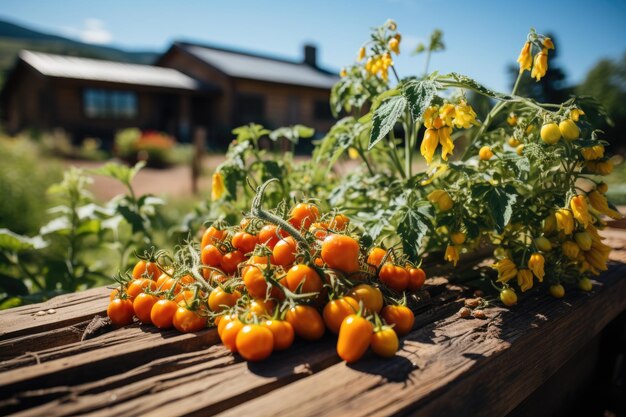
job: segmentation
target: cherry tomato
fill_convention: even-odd
[[[379,277],[380,281],[384,283],[388,287],[397,292],[401,292],[406,289],[409,281],[409,275],[407,270],[402,267],[388,263],[386,263],[381,269],[379,273]]]
[[[150,317],[151,315],[151,311],[155,303],[159,301],[158,297],[151,294],[141,293],[133,300],[133,309],[135,314],[140,321],[145,324],[151,324],[152,322]]]
[[[203,248],[209,244],[214,244],[223,241],[226,236],[226,230],[220,230],[213,226],[207,228],[202,237],[201,244],[201,248]]]
[[[562,298],[565,294],[565,290],[562,284],[556,284],[551,286],[550,285],[549,291],[552,296],[556,298]]]
[[[162,273],[159,277],[156,282],[157,288],[162,289],[163,284],[170,278],[171,278],[171,276],[165,273]]]
[[[311,224],[309,228],[309,232],[313,234],[316,238],[316,239],[321,240],[325,239],[328,235],[329,234],[328,230],[328,226],[324,223],[323,223],[316,222]]]
[[[321,255],[324,262],[331,268],[336,269],[348,274],[356,272],[359,270],[359,264],[358,259],[360,247],[357,241],[349,236],[335,234],[327,237],[323,240]]]
[[[294,340],[295,334],[293,327],[289,322],[281,320],[267,320],[261,323],[261,325],[267,328],[272,332],[274,341],[274,350],[284,350],[288,348],[292,345]]]
[[[370,252],[367,259],[367,263],[377,268],[381,265],[383,259],[387,252],[385,249],[378,247],[374,247]]]
[[[328,227],[333,230],[338,231],[342,231],[346,229],[349,224],[350,221],[348,217],[343,214],[337,214],[331,221]]]
[[[408,282],[407,289],[411,291],[415,291],[421,289],[426,279],[426,275],[424,271],[420,268],[407,267],[408,271],[409,278]]]
[[[264,276],[265,268],[261,266],[255,266],[247,269],[243,277],[244,284],[249,293],[253,298],[260,299],[266,299],[269,285]],[[273,286],[270,292],[270,297],[280,299],[284,298],[280,288]]]
[[[220,287],[217,287],[210,293],[208,301],[208,305],[211,311],[218,312],[228,308],[233,307],[241,296],[240,292],[236,290],[229,292]]]
[[[151,311],[150,317],[153,324],[160,329],[164,329],[171,328],[173,324],[172,321],[175,313],[179,306],[176,302],[172,300],[163,299],[156,302],[153,307]]]
[[[232,352],[236,352],[237,350],[236,341],[237,335],[244,325],[239,319],[234,319],[226,324],[222,331],[220,336],[223,344],[228,349]]]
[[[591,291],[593,289],[593,285],[590,279],[585,277],[586,278],[583,278],[578,281],[578,285],[581,290],[587,292]]]
[[[327,328],[334,334],[338,334],[342,322],[347,317],[358,312],[359,308],[358,301],[351,297],[345,297],[338,299],[329,301],[325,306],[323,310],[323,318]]]
[[[202,248],[201,254],[201,258],[202,264],[214,267],[219,267],[221,263],[222,259],[222,254],[219,249],[215,245],[209,244]]]
[[[297,248],[296,242],[293,237],[289,236],[277,242],[273,250],[273,256],[276,264],[281,266],[286,267],[292,264],[295,260]]]
[[[240,251],[244,254],[248,254],[254,250],[258,241],[257,237],[247,232],[239,231],[234,234],[231,242],[234,248]]]
[[[154,291],[157,287],[156,282],[150,279],[146,278],[140,278],[132,281],[129,285],[126,292],[129,297],[131,301],[137,296],[141,293],[147,288]]]
[[[407,335],[412,329],[415,318],[413,312],[408,307],[400,305],[386,305],[381,312],[381,316],[387,324],[394,325],[393,330],[399,335]]]
[[[235,250],[224,255],[221,261],[221,267],[224,272],[228,274],[231,274],[237,271],[238,265],[244,261],[244,255],[240,250]]]
[[[222,316],[218,316],[220,322],[216,322],[218,335],[221,337],[223,330],[227,324],[234,320],[238,318],[236,314],[229,314]]]
[[[300,293],[312,293],[316,292],[318,293],[322,290],[323,284],[322,280],[317,272],[312,268],[304,264],[298,264],[289,269],[286,276],[286,285],[289,290],[293,292],[301,285]]]
[[[517,296],[514,290],[507,288],[508,289],[503,289],[500,293],[500,298],[503,304],[510,307],[511,306],[515,305],[517,302]]]
[[[274,339],[272,331],[266,327],[256,324],[248,324],[239,331],[236,337],[236,347],[239,354],[245,359],[249,361],[258,361],[263,360],[270,356],[274,347]]]
[[[195,311],[193,311],[185,307],[180,306],[176,311],[173,317],[172,323],[175,328],[179,331],[183,333],[196,332],[201,330],[205,328],[207,323],[207,318],[200,315]]]
[[[383,299],[382,292],[377,288],[367,284],[362,284],[355,287],[350,291],[350,295],[359,301],[363,303],[364,308],[370,312],[380,312],[383,307]]]
[[[160,276],[161,272],[157,265],[151,262],[147,262],[143,260],[139,260],[133,269],[132,274],[133,278],[138,279],[144,277],[155,280]]]
[[[182,290],[182,286],[178,283],[176,279],[172,278],[167,278],[161,285],[159,288],[163,291],[168,291],[174,287],[173,294],[178,294]]]
[[[110,302],[107,311],[107,315],[113,324],[118,326],[122,326],[130,324],[133,322],[134,311],[132,302],[128,299],[121,299],[117,298]]]
[[[393,357],[398,350],[399,346],[399,342],[397,334],[391,328],[385,327],[372,334],[370,344],[372,349],[374,353],[382,357]]]
[[[118,298],[119,290],[117,289],[113,289],[110,294],[109,299],[110,297],[110,301],[112,301],[116,298]]]
[[[311,203],[299,203],[291,210],[289,222],[295,227],[299,229],[304,229],[308,230],[312,223],[318,220],[319,215],[319,211],[316,205]]]
[[[258,234],[258,242],[261,244],[265,244],[268,248],[273,249],[278,242],[282,237],[287,237],[288,235],[285,231],[281,229],[279,233],[277,226],[273,225],[264,225],[260,230]]]
[[[250,315],[262,316],[266,315],[271,316],[276,308],[276,304],[274,301],[270,300],[259,299],[255,299],[250,303],[249,310]]]
[[[373,331],[373,325],[363,317],[353,314],[345,318],[340,327],[337,345],[337,353],[342,359],[349,363],[354,362],[361,358],[368,348],[370,344]]]
[[[298,305],[291,308],[286,312],[285,320],[290,323],[293,327],[296,335],[303,339],[312,341],[320,339],[323,335],[325,330],[324,322],[318,311],[314,307],[303,305]]]

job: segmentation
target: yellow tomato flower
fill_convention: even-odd
[[[553,41],[548,37],[547,37],[542,41],[542,45],[547,49],[551,49],[554,50],[555,48]]]
[[[448,245],[446,249],[444,259],[449,262],[452,262],[454,266],[456,266],[459,259],[459,255],[458,251],[456,247],[452,245]]]
[[[574,238],[577,244],[582,251],[587,251],[591,249],[592,244],[592,240],[591,236],[588,232],[584,231],[586,232],[579,232],[574,235]]]
[[[531,44],[530,42],[526,42],[523,47],[517,60],[520,68],[519,71],[521,73],[526,70],[530,70],[532,65]]]
[[[365,47],[361,47],[359,50],[357,60],[358,61],[360,62],[361,61],[365,58],[366,54],[366,49]]]
[[[570,201],[570,207],[575,219],[584,226],[587,227],[592,221],[591,215],[589,213],[586,197],[582,195],[575,195]]]
[[[498,271],[498,277],[497,281],[501,283],[505,283],[516,276],[518,271],[516,266],[512,260],[506,258],[494,263],[492,267]]]
[[[585,166],[587,170],[595,174],[601,175],[605,176],[610,174],[613,170],[613,164],[609,161],[588,161]]]
[[[443,127],[438,130],[439,143],[442,147],[441,155],[444,160],[448,160],[448,154],[453,153],[454,145],[451,138],[451,127]]]
[[[452,122],[456,128],[462,128],[467,129],[474,125],[478,125],[479,123],[476,119],[477,115],[472,107],[464,99],[460,103],[455,106],[454,118]]]
[[[212,177],[211,197],[213,201],[219,200],[223,195],[225,191],[225,187],[224,180],[223,176],[221,172],[215,172]]]
[[[608,206],[608,202],[606,197],[597,190],[594,190],[587,194],[591,205],[593,209],[614,219],[617,220],[621,219],[623,216],[618,212],[612,209]]]
[[[573,241],[565,241],[562,245],[562,250],[564,255],[573,260],[577,259],[580,252],[580,249],[578,245]]]
[[[483,161],[487,161],[491,159],[494,155],[494,154],[489,146],[484,146],[480,148],[479,153],[479,159]]]
[[[444,126],[453,126],[453,120],[456,115],[456,107],[450,103],[445,103],[439,110],[439,116]]]
[[[530,269],[540,282],[542,282],[545,275],[544,268],[545,263],[545,259],[542,254],[537,253],[533,253],[530,257],[528,263],[528,268]]]
[[[434,128],[434,123],[435,119],[439,117],[439,112],[438,108],[434,106],[429,106],[424,112],[423,117],[422,115],[424,126],[428,129]]]
[[[532,272],[528,269],[520,269],[517,273],[517,282],[522,292],[524,292],[532,288],[533,284],[533,276]]]
[[[426,130],[420,148],[420,152],[425,159],[428,165],[431,163],[436,149],[438,145],[439,141],[437,130],[430,128]]]
[[[345,68],[342,68],[341,72],[340,70],[340,77],[342,77],[342,78],[347,76],[347,70]]]
[[[536,79],[538,81],[545,76],[548,68],[548,60],[547,62],[548,53],[546,47],[541,52],[536,55],[534,59],[534,64],[531,73],[531,77]]]
[[[603,194],[606,194],[608,191],[608,186],[606,183],[602,182],[599,182],[596,187],[597,191]]]
[[[571,212],[567,209],[558,209],[555,213],[556,225],[556,230],[561,231],[566,235],[570,235],[573,231],[574,227],[573,217]]]
[[[435,190],[426,197],[430,202],[437,204],[441,211],[446,211],[450,210],[453,206],[453,201],[448,193],[444,190]]]
[[[389,49],[395,53],[397,55],[401,54],[400,53],[399,46],[400,42],[398,38],[394,37],[389,40],[388,45]]]
[[[543,232],[546,233],[550,233],[555,230],[556,226],[556,218],[554,213],[549,214],[544,220],[543,225]]]
[[[579,120],[579,117],[585,115],[584,111],[581,109],[575,108],[570,111],[570,119],[576,122]]]
[[[605,149],[603,145],[594,145],[596,146],[586,147],[581,149],[581,153],[583,157],[586,161],[590,161],[599,159],[604,157],[604,153]]]

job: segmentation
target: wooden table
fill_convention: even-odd
[[[606,242],[614,248],[610,269],[597,280],[591,293],[570,290],[564,299],[557,300],[539,291],[533,292],[517,306],[509,310],[495,306],[486,310],[487,319],[460,319],[456,313],[470,292],[440,279],[429,280],[430,305],[418,314],[413,332],[405,338],[399,353],[388,361],[369,354],[356,364],[350,366],[340,361],[335,352],[335,340],[329,336],[316,343],[297,343],[288,351],[277,353],[263,363],[247,363],[221,346],[214,328],[194,334],[181,334],[136,324],[116,330],[95,316],[104,317],[110,290],[99,288],[57,297],[41,304],[14,308],[0,314],[0,414],[49,416],[77,414],[146,416],[199,415],[257,416],[264,415],[351,415],[504,415],[512,411],[530,415],[533,406],[523,402],[531,396],[591,341],[626,307],[626,230],[607,229]],[[88,326],[90,337],[81,341]]]

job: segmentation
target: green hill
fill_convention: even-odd
[[[0,20],[0,89],[1,89],[7,74],[14,64],[18,53],[23,49],[67,55],[144,64],[150,64],[154,62],[159,54],[154,52],[144,51],[127,51],[111,47],[84,43],[60,36],[33,30],[5,20]]]

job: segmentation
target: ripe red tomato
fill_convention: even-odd
[[[409,281],[409,275],[407,270],[402,267],[389,263],[385,263],[380,270],[379,275],[379,279],[388,287],[397,292],[401,292],[406,289]]]
[[[147,262],[143,260],[139,260],[133,269],[132,274],[133,278],[138,279],[143,277],[155,280],[160,276],[161,272],[157,265],[151,262]]]
[[[107,310],[107,314],[109,318],[114,325],[121,326],[127,325],[132,323],[134,314],[133,306],[132,302],[128,299],[121,299],[117,298],[110,302]]]
[[[234,248],[240,251],[244,254],[247,254],[254,251],[258,240],[256,236],[246,232],[240,231],[234,234],[231,242]]]
[[[370,344],[373,331],[373,325],[366,319],[353,313],[345,318],[340,327],[337,345],[337,353],[342,359],[349,363],[354,362],[361,358],[368,348]]]
[[[297,249],[296,241],[293,237],[289,236],[277,242],[273,250],[273,255],[276,265],[286,267],[292,264],[295,260]]]
[[[415,291],[421,289],[424,283],[426,278],[426,274],[421,268],[417,268],[409,267],[408,269],[409,279],[407,287],[408,290]]]
[[[162,299],[155,303],[151,311],[150,317],[153,324],[160,329],[164,329],[171,328],[173,324],[172,321],[175,313],[179,306],[176,302],[172,300]]]
[[[201,248],[203,248],[209,244],[214,244],[223,241],[226,236],[226,230],[220,230],[213,226],[207,228],[202,237],[201,244]]]
[[[289,269],[286,276],[286,285],[289,290],[293,292],[301,285],[301,293],[312,293],[316,292],[318,293],[322,290],[323,284],[322,280],[317,272],[312,268],[304,264],[298,264]]]
[[[263,360],[270,356],[274,347],[274,339],[272,331],[266,327],[256,324],[247,324],[237,333],[236,340],[236,348],[239,354],[245,359],[249,361],[258,361]]]
[[[400,305],[386,305],[381,312],[381,316],[387,324],[395,326],[392,329],[399,335],[407,335],[412,329],[415,318],[413,312],[408,307]]]
[[[294,340],[295,334],[293,327],[289,322],[281,320],[267,320],[261,323],[261,325],[267,328],[272,332],[274,341],[274,350],[284,350],[288,348],[292,345]]]
[[[299,229],[308,230],[313,222],[317,221],[319,215],[319,211],[316,205],[311,203],[299,203],[291,210],[289,222],[296,228]]]
[[[220,264],[223,271],[227,274],[232,274],[237,271],[238,265],[244,261],[244,254],[238,250],[234,250],[234,251],[224,254]]]
[[[235,290],[228,292],[221,287],[217,287],[212,290],[209,296],[208,303],[209,309],[214,312],[218,312],[230,307],[233,307],[241,296],[241,294],[239,291]]]
[[[151,324],[152,322],[150,317],[152,309],[155,303],[159,301],[158,297],[154,295],[144,293],[140,293],[133,301],[133,309],[135,314],[140,321],[145,324]]]
[[[321,256],[324,262],[331,268],[336,269],[348,274],[359,271],[359,264],[358,260],[360,247],[357,241],[349,236],[334,234],[325,238],[322,244]]]
[[[325,328],[323,320],[318,311],[314,307],[303,305],[298,305],[291,308],[286,312],[285,320],[293,326],[295,332],[300,338],[311,341],[320,339],[324,335]]]
[[[399,346],[399,342],[397,334],[391,328],[385,327],[372,334],[371,339],[371,347],[374,353],[382,357],[393,357],[398,350]]]
[[[205,328],[207,323],[207,318],[202,316],[195,311],[193,311],[185,307],[180,306],[176,311],[173,317],[172,323],[175,328],[179,331],[183,333],[196,332],[201,330]]]
[[[351,297],[345,297],[338,299],[329,301],[325,306],[323,310],[323,318],[327,328],[334,334],[338,334],[342,322],[347,317],[358,312],[359,308],[358,301]]]

